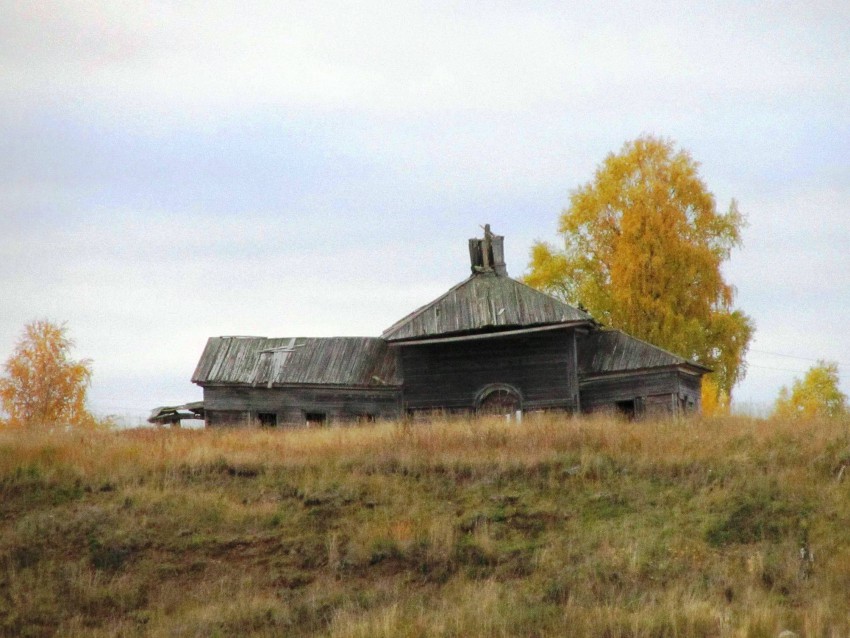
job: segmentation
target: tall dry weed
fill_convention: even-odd
[[[368,426],[286,430],[143,430],[100,432],[0,432],[0,634],[20,634],[26,626],[64,635],[329,635],[465,636],[518,635],[701,636],[774,635],[786,627],[804,635],[846,635],[850,630],[846,596],[850,581],[850,422],[733,418],[628,423],[605,417],[579,419],[555,415],[535,415],[518,424],[496,419],[439,419],[429,423],[380,423]],[[801,563],[802,544],[813,553],[813,560]]]

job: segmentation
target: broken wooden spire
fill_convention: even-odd
[[[491,233],[490,224],[483,225],[484,233],[483,238],[469,238],[469,246],[472,274],[485,273],[494,273],[499,276],[508,276],[504,259],[504,237]]]

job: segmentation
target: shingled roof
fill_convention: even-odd
[[[578,353],[578,369],[580,375],[589,376],[600,374],[635,371],[649,368],[685,366],[702,372],[711,372],[709,368],[674,354],[617,330],[596,330],[580,339]]]
[[[215,384],[236,384],[270,387],[291,384],[325,384],[343,386],[368,386],[401,385],[401,380],[396,369],[396,357],[383,339],[367,337],[304,338],[214,337],[209,339],[192,378],[193,382],[200,385]]]
[[[383,332],[383,338],[391,342],[419,339],[488,330],[511,329],[560,324],[592,323],[592,318],[588,314],[515,280],[491,271],[474,274],[433,301],[408,315]]]

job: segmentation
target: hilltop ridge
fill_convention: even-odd
[[[0,432],[0,634],[30,636],[322,635],[337,636],[775,636],[786,629],[808,636],[850,634],[846,596],[850,583],[850,424],[838,421],[806,422],[742,419],[639,422],[543,417],[516,424],[487,419],[298,430],[206,431],[152,430],[47,434]]]

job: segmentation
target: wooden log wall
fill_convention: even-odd
[[[580,385],[582,411],[587,412],[616,409],[618,402],[635,401],[635,408],[639,416],[656,416],[681,414],[699,410],[700,402],[700,377],[675,369],[668,369],[657,371],[642,371],[630,373],[618,373],[581,380]]]
[[[687,413],[699,413],[701,410],[701,376],[679,372],[679,391],[680,407]]]
[[[523,398],[523,410],[555,408],[575,409],[577,405],[578,383],[576,368],[574,331],[570,330],[556,330],[518,336],[422,345],[399,346],[404,386],[403,396],[405,408],[409,410],[432,410],[463,411],[475,409],[475,396],[485,387],[492,384],[505,384],[518,388]]]
[[[278,387],[222,386],[205,386],[204,391],[204,403],[207,426],[224,425],[233,426],[257,420],[261,414],[274,414],[278,425],[306,423],[306,414],[324,414],[327,422],[399,418],[401,412],[400,388],[395,387],[367,389],[355,388],[337,388],[325,386]]]

